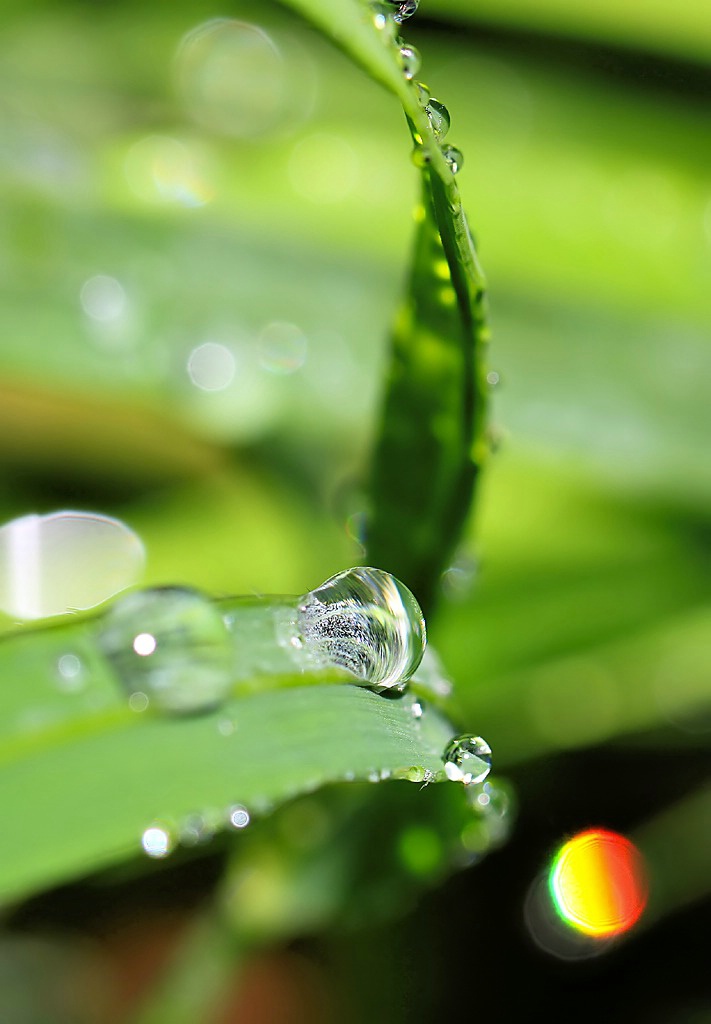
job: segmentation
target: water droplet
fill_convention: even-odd
[[[463,165],[463,155],[460,150],[453,146],[445,146],[442,150],[443,155],[453,174],[457,174]]]
[[[0,608],[16,618],[30,620],[62,614],[72,610],[90,608],[105,601],[121,590],[136,583],[143,570],[145,558],[143,546],[136,534],[120,521],[103,515],[76,511],[64,511],[43,515],[28,515],[13,520],[0,527]]]
[[[134,592],[118,600],[107,612],[100,627],[99,644],[132,698],[141,693],[159,710],[177,713],[205,710],[215,707],[227,696],[232,680],[232,646],[227,628],[219,611],[209,599],[197,591],[185,588],[165,587]]]
[[[411,713],[414,719],[418,719],[422,718],[424,711],[422,703],[418,701],[414,701],[411,707]]]
[[[479,736],[463,735],[452,739],[446,748],[443,755],[445,775],[452,781],[459,781],[466,785],[480,783],[486,778],[491,769],[491,747]]]
[[[500,375],[497,371],[493,371],[493,370],[488,372],[486,376],[486,380],[490,387],[493,388],[497,387],[500,383]]]
[[[426,105],[426,110],[435,138],[439,141],[443,140],[449,131],[450,125],[450,116],[448,110],[441,102],[432,97]]]
[[[431,98],[431,93],[428,86],[422,82],[416,82],[415,87],[418,101],[422,107],[427,108]]]
[[[60,656],[57,662],[58,683],[59,688],[65,692],[76,692],[82,688],[84,684],[84,667],[81,660],[77,655],[71,653],[67,653]]]
[[[421,66],[421,57],[419,52],[415,47],[408,44],[404,44],[400,47],[399,54],[400,60],[404,75],[406,79],[411,80],[418,72]]]
[[[380,782],[380,772],[377,770],[370,770],[367,775],[367,781],[371,783],[376,783]]]
[[[174,839],[170,831],[162,825],[152,825],[143,832],[141,839],[141,844],[146,854],[150,857],[158,859],[164,858],[170,854],[174,847]]]
[[[399,24],[413,16],[417,11],[419,4],[419,0],[389,0],[390,6],[395,8],[392,16],[395,23]]]
[[[243,805],[235,804],[229,810],[229,824],[236,829],[244,829],[249,825],[251,820],[249,812]]]
[[[338,574],[304,597],[298,611],[299,630],[311,652],[331,663],[350,672],[367,684],[386,689],[407,680],[420,664],[426,645],[426,629],[421,609],[410,590],[387,572],[371,567],[356,567]]]

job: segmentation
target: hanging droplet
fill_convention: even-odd
[[[482,784],[466,787],[468,801],[475,815],[485,820],[490,845],[499,845],[507,839],[510,833],[515,813],[515,806],[514,795],[511,785],[504,780],[498,779],[492,781],[486,780]]]
[[[338,574],[304,597],[298,611],[298,627],[311,653],[331,664],[347,670],[366,684],[385,689],[404,683],[419,666],[426,646],[426,627],[420,607],[410,590],[387,572],[371,567],[356,567]]]
[[[399,24],[413,16],[417,11],[419,4],[419,0],[389,0],[391,6],[395,8],[393,14],[394,21]]]
[[[443,755],[445,774],[449,780],[461,782],[466,785],[480,783],[486,778],[491,769],[491,747],[479,736],[463,735],[452,739],[446,748]]]
[[[400,60],[404,76],[407,80],[412,80],[419,70],[421,66],[421,57],[419,51],[414,46],[407,44],[400,45],[399,54]]]
[[[415,88],[418,101],[422,107],[427,108],[431,98],[431,94],[427,85],[422,82],[415,82]]]
[[[446,106],[436,99],[432,97],[426,105],[426,110],[434,135],[439,142],[444,139],[448,132],[450,127],[450,116]]]
[[[212,602],[199,592],[187,588],[165,587],[134,592],[120,599],[109,609],[100,626],[99,644],[131,697],[138,693],[145,694],[152,705],[165,712],[184,713],[210,709],[220,704],[229,691],[232,680],[232,644],[221,614]]]
[[[451,146],[445,146],[442,150],[443,155],[453,174],[457,174],[463,165],[463,155],[461,151],[455,147]]]

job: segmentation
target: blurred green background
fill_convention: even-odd
[[[486,0],[424,0],[402,34],[424,54],[421,77],[452,114],[450,141],[466,155],[459,181],[490,282],[493,335],[491,362],[496,446],[465,545],[442,581],[442,600],[429,633],[455,683],[455,714],[463,726],[486,735],[500,770],[518,787],[519,823],[507,847],[429,896],[405,920],[268,954],[248,977],[257,995],[232,1019],[434,1021],[465,1009],[502,1020],[521,1012],[616,1018],[623,991],[633,1020],[711,1021],[700,934],[711,875],[711,801],[705,793],[711,723],[709,554],[711,322],[711,19],[703,3]],[[236,2],[219,9],[192,2],[55,2],[0,3],[0,327],[0,511],[3,518],[69,506],[121,516],[147,544],[149,582],[193,584],[212,593],[303,592],[363,556],[364,489],[391,323],[404,282],[417,188],[406,126],[396,103],[304,24],[276,4]],[[563,837],[592,823],[646,837],[656,889],[650,926],[620,949],[590,962],[567,964],[539,951],[524,924],[525,892]],[[109,989],[119,976],[129,989],[166,940],[163,923],[208,887],[216,871],[209,859],[155,877],[119,897],[91,888],[43,898],[16,918],[15,930],[67,928],[100,944]],[[125,1019],[56,1008],[51,1021]],[[262,1008],[272,986],[288,993],[280,1010]],[[75,975],[98,953],[77,954]],[[684,811],[684,798],[698,799],[699,812]],[[239,19],[202,30],[213,17]]]

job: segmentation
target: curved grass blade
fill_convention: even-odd
[[[426,109],[421,105],[417,84],[406,79],[399,62],[397,37],[387,29],[375,29],[371,6],[352,0],[337,0],[325,6],[316,0],[283,0],[311,20],[342,49],[401,100],[421,164],[423,203],[416,213],[418,222],[408,292],[393,331],[391,360],[381,426],[373,457],[371,517],[368,540],[369,560],[408,581],[427,613],[436,599],[438,581],[457,544],[470,507],[478,474],[489,450],[486,435],[487,390],[483,360],[488,335],[484,280],[453,173],[435,134]]]
[[[344,779],[363,779],[374,773],[395,774],[414,766],[435,773],[441,768],[441,754],[452,730],[432,707],[422,719],[413,717],[409,698],[388,699],[325,675],[277,678],[234,693],[220,709],[198,716],[172,718],[129,710],[126,697],[97,649],[92,619],[48,629],[28,630],[0,642],[0,799],[5,821],[0,846],[0,900],[15,900],[41,889],[139,854],[142,831],[155,820],[179,831],[181,820],[197,812],[226,825],[229,807],[238,802],[257,812],[317,787]],[[56,674],[58,659],[69,654],[83,666],[82,680],[67,687]]]

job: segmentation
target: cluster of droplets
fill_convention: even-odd
[[[153,859],[163,859],[170,855],[178,846],[193,847],[207,843],[220,831],[226,827],[238,831],[245,829],[251,823],[251,814],[243,804],[234,804],[223,811],[212,810],[186,815],[177,825],[166,821],[155,821],[143,830],[140,842],[144,853]]]
[[[415,79],[421,68],[421,58],[417,49],[399,36],[398,28],[418,11],[419,0],[387,0],[387,2],[377,2],[372,4],[373,20],[375,26],[382,35],[387,44],[396,46],[398,60],[404,77],[413,84],[419,102],[426,114],[435,140],[440,144],[442,154],[452,173],[456,175],[463,165],[463,153],[455,147],[442,145],[450,127],[451,119],[446,106],[431,95],[429,88],[423,83]],[[413,159],[417,166],[425,166],[431,158],[420,136],[416,136],[416,147],[413,153]]]
[[[216,603],[198,591],[181,587],[164,587],[135,591],[118,599],[99,622],[98,645],[127,692],[129,708],[140,713],[150,708],[171,715],[193,714],[218,709],[232,690],[238,663],[248,661],[251,653],[242,644],[231,620],[239,615],[238,610],[225,617]],[[376,568],[359,566],[340,573],[300,598],[293,599],[288,643],[295,668],[305,671],[336,668],[348,674],[354,681],[385,694],[399,695],[422,662],[426,647],[426,626],[420,606],[411,591],[391,574]],[[442,754],[445,777],[469,787],[482,783],[491,769],[491,749],[480,737],[466,735],[453,738]],[[192,846],[209,838],[227,823],[223,814],[218,822],[201,815],[190,815],[176,831],[154,823],[145,830],[141,844],[149,857],[167,857],[177,842]],[[227,824],[240,829],[249,822],[249,813],[238,804],[229,811]],[[426,680],[441,673],[430,657],[423,667],[423,687],[437,696],[441,690]],[[410,716],[419,722],[425,709],[416,692],[406,696]],[[222,715],[217,728],[222,736],[232,736],[236,726]],[[75,664],[67,657],[60,668],[72,681]],[[425,784],[435,777],[432,771],[408,776]],[[267,601],[256,614],[268,616],[276,614]],[[381,770],[371,776],[378,781],[388,775]],[[274,644],[283,643],[275,629]]]

